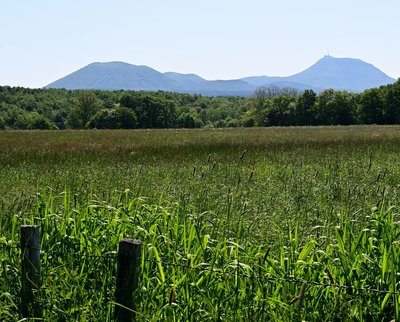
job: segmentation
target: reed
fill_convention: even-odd
[[[142,240],[142,257],[137,315],[142,320],[203,321],[318,320],[387,320],[399,318],[398,283],[399,251],[399,185],[400,166],[398,147],[400,136],[399,127],[360,126],[277,129],[114,131],[0,132],[0,260],[0,320],[18,321],[20,270],[20,252],[17,246],[19,227],[24,224],[39,224],[41,237],[42,285],[39,296],[45,320],[111,321],[113,316],[117,245],[123,237],[133,237]]]

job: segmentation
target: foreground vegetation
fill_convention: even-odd
[[[31,89],[15,87],[0,86],[0,129],[64,129],[68,128],[79,129],[88,128],[109,129],[158,128],[202,128],[272,126],[305,125],[393,124],[400,124],[400,82],[367,90],[361,93],[353,93],[328,89],[317,94],[311,90],[301,92],[291,89],[259,88],[252,97],[207,97],[199,95],[162,92],[106,91],[97,91],[49,89]]]
[[[39,296],[45,320],[110,321],[112,317],[116,262],[114,257],[119,240],[126,235],[140,239],[144,242],[137,314],[144,321],[171,320],[184,321],[315,320],[398,320],[400,303],[397,294],[399,282],[399,184],[400,166],[399,159],[400,127],[359,126],[350,127],[281,128],[222,130],[84,131],[0,132],[0,232],[0,320],[18,320],[18,294],[20,279],[19,248],[9,247],[18,244],[18,229],[23,222],[40,224],[42,240],[42,286]],[[343,285],[347,287],[323,286],[319,284]],[[308,281],[303,295],[303,281]]]

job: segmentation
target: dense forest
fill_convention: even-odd
[[[318,93],[308,90],[301,92],[292,89],[258,88],[252,97],[211,97],[194,94],[185,94],[165,92],[102,91],[89,90],[33,89],[4,86],[0,87],[0,129],[84,129],[88,128],[107,129],[156,128],[242,127],[263,126],[314,125],[379,124],[400,124],[400,79],[393,84],[367,90],[361,93],[354,93],[329,89]]]

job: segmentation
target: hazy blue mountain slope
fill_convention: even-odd
[[[328,88],[340,89],[352,91],[360,91],[370,88],[388,84],[395,81],[374,66],[358,59],[344,58],[336,58],[329,56],[325,56],[310,67],[303,71],[294,75],[285,77],[253,76],[235,80],[216,80],[210,81],[193,74],[183,74],[172,72],[162,73],[146,66],[138,66],[122,62],[94,63],[88,65],[46,86],[48,88],[85,89],[117,90],[122,89],[129,90],[166,91],[196,93],[207,95],[251,95],[257,87],[275,86],[280,88],[289,87],[300,90],[311,89],[318,91]]]
[[[311,85],[315,87],[326,88],[343,89],[355,91],[361,91],[368,88],[377,87],[391,83],[395,81],[377,68],[370,64],[358,59],[346,58],[336,58],[329,56],[325,56],[319,60],[313,65],[300,73],[287,77],[288,82],[289,81]]]
[[[119,89],[146,90],[152,91],[161,89],[168,90],[176,90],[179,86],[177,83],[158,71],[146,66],[138,66],[120,62],[110,62],[108,63],[93,63],[46,86],[50,88],[83,89],[96,89],[115,90]]]
[[[199,90],[207,86],[208,82],[208,81],[195,74],[183,74],[172,72],[168,72],[163,74],[169,79],[178,84],[181,89],[190,91],[193,90]]]

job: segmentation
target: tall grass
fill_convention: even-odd
[[[398,238],[400,234],[399,217],[392,209],[375,209],[357,229],[351,220],[339,218],[337,224],[314,228],[314,233],[303,240],[299,238],[298,224],[289,228],[273,250],[262,244],[244,245],[241,239],[224,236],[226,221],[210,213],[190,214],[187,208],[178,203],[162,202],[158,204],[148,204],[146,199],[134,197],[130,191],[112,193],[107,201],[89,193],[85,202],[77,204],[69,193],[38,195],[36,211],[29,217],[14,217],[11,239],[1,238],[1,245],[13,245],[18,242],[18,228],[21,223],[40,224],[42,256],[42,286],[39,296],[45,320],[108,321],[112,320],[117,244],[125,235],[143,240],[143,250],[139,285],[137,313],[141,320],[150,321],[168,320],[191,321],[203,320],[207,321],[292,320],[300,318],[307,320],[361,320],[398,318],[399,300],[395,294],[400,279],[397,272],[400,262]],[[12,320],[18,316],[19,265],[19,249],[2,247],[1,279],[2,308],[0,314],[2,320]],[[304,281],[308,281],[300,309],[298,299]],[[371,288],[389,292],[383,294],[367,290]],[[339,288],[328,284],[347,286],[349,288]],[[240,227],[236,225],[234,233],[239,234]]]
[[[180,131],[0,132],[0,232],[1,245],[17,245],[19,226],[24,223],[39,223],[42,237],[42,286],[39,296],[46,320],[112,321],[117,244],[124,237],[129,236],[143,240],[138,315],[144,321],[171,320],[181,321],[210,320],[238,321],[261,320],[385,320],[399,317],[397,295],[363,290],[370,288],[397,293],[399,182],[400,167],[398,149],[400,134],[399,127],[323,127],[315,128]],[[18,294],[20,279],[19,249],[0,247],[0,320],[18,320]],[[348,288],[324,287],[319,283],[344,285]],[[302,280],[312,282],[303,286]]]

